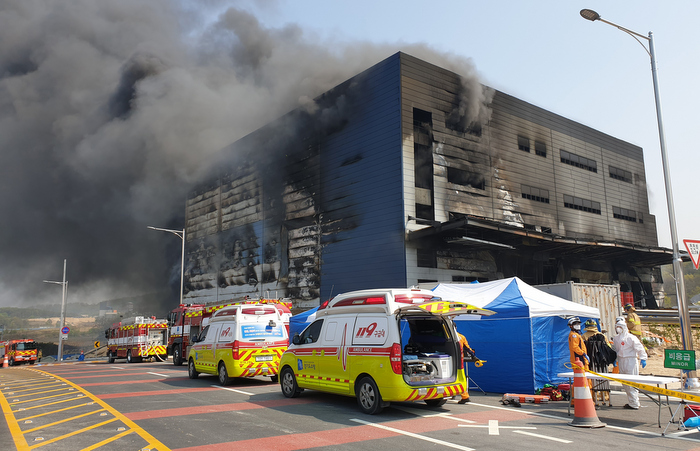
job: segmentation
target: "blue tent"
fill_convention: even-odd
[[[295,315],[290,318],[289,330],[290,344],[292,339],[295,334],[300,334],[315,318],[315,314],[319,307],[315,307],[315,308],[305,311],[299,314]]]
[[[516,278],[475,284],[440,284],[432,290],[445,300],[467,302],[473,305],[498,312],[491,316],[478,316],[464,315],[454,318],[458,331],[465,336],[478,357],[487,362],[479,369],[469,364],[469,377],[485,392],[532,394],[547,383],[557,384],[568,381],[557,377],[557,373],[571,371],[564,364],[569,362],[568,335],[570,330],[567,324],[569,316],[579,316],[583,322],[588,318],[601,318],[598,309],[568,301],[541,291]]]

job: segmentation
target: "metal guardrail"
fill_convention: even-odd
[[[636,311],[642,323],[665,324],[680,324],[679,315],[678,311],[670,309],[668,310],[638,310]],[[700,311],[689,310],[690,319],[690,323],[694,325],[700,324]]]

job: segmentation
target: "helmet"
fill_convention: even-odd
[[[580,324],[581,322],[579,317],[573,317],[568,320],[568,324],[569,326],[573,326],[574,324],[579,323]]]
[[[633,304],[626,304],[625,306],[625,310],[627,311],[631,310],[633,311],[635,310]]]
[[[594,319],[589,319],[584,323],[584,327],[587,329],[593,329],[597,330],[597,325]]]

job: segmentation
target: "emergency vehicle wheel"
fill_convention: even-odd
[[[425,400],[425,402],[428,406],[433,407],[439,407],[443,405],[447,402],[447,398],[442,398],[438,399],[433,399]]]
[[[196,371],[194,361],[193,359],[190,359],[188,363],[188,375],[190,379],[194,379],[198,378],[198,374]]]
[[[289,367],[285,367],[281,373],[281,389],[284,396],[288,398],[293,398],[298,397],[302,390],[298,386],[293,370]]]
[[[15,363],[13,359],[11,359],[13,358],[9,359],[8,365],[10,366],[14,366]]]
[[[108,351],[108,363],[110,364],[114,363],[115,359],[115,358],[111,352],[112,351]]]
[[[181,353],[180,346],[175,346],[173,349],[173,364],[176,366],[181,366],[183,362]]]
[[[36,362],[34,361],[29,361],[29,364],[32,365]]]
[[[228,375],[227,373],[226,366],[224,362],[220,362],[218,368],[218,376],[220,385],[225,386],[230,384],[231,380]]]
[[[136,363],[141,361],[141,358],[139,357],[132,357],[131,351],[130,349],[127,353],[127,363]]]
[[[381,396],[374,380],[370,377],[365,377],[361,379],[356,387],[356,395],[358,404],[363,413],[372,415],[375,414],[380,413],[383,408]]]

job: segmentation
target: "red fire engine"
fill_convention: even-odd
[[[126,319],[113,325],[105,331],[105,337],[108,341],[108,362],[112,363],[118,358],[126,358],[128,363],[139,362],[145,358],[150,360],[155,358],[162,361],[167,359],[166,347],[168,326],[164,319],[159,319],[140,316]]]
[[[292,302],[273,299],[247,299],[231,300],[201,304],[181,304],[169,313],[167,319],[170,330],[168,341],[167,354],[173,356],[173,364],[179,366],[184,362],[185,352],[192,343],[192,337],[197,337],[202,330],[208,323],[213,314],[224,307],[241,304],[273,304],[279,310],[289,334],[289,319],[291,315]]]
[[[24,363],[34,364],[37,360],[37,353],[38,347],[35,341],[30,339],[19,339],[0,342],[0,362],[4,360],[6,354],[7,356],[9,366]]]

